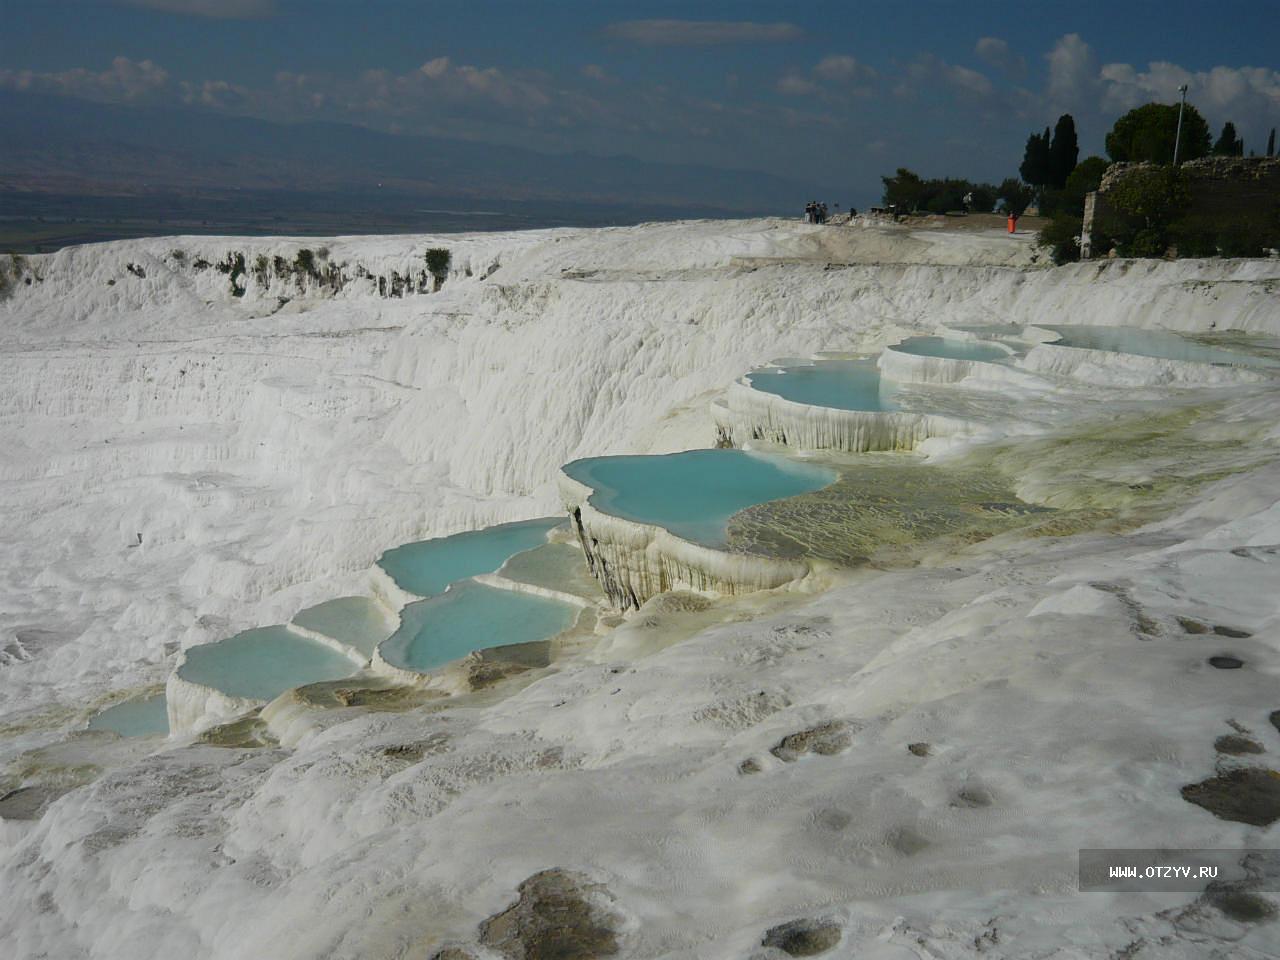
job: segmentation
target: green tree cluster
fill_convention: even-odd
[[[1034,199],[1035,191],[1030,185],[1024,183],[1016,178],[1005,178],[997,189],[997,198],[1005,212],[1021,216]]]
[[[1080,255],[1079,240],[1083,224],[1083,212],[1086,195],[1098,189],[1109,163],[1101,157],[1091,156],[1079,162],[1066,179],[1063,188],[1046,197],[1052,199],[1052,210],[1050,222],[1041,230],[1038,240],[1040,245],[1048,247],[1055,262],[1059,264],[1078,260]]]
[[[445,248],[431,248],[425,252],[424,257],[427,269],[434,279],[434,291],[439,291],[447,277],[451,262],[451,252]]]
[[[1079,152],[1077,135],[1073,117],[1069,114],[1064,114],[1059,117],[1051,135],[1047,126],[1042,134],[1032,133],[1028,139],[1019,171],[1023,181],[1043,191],[1063,189],[1068,177],[1076,166]]]
[[[1134,171],[1109,188],[1106,195],[1109,210],[1108,229],[1121,255],[1135,257],[1156,257],[1164,255],[1174,238],[1174,223],[1186,210],[1191,199],[1186,174],[1178,168],[1168,165],[1159,165]]]
[[[1114,162],[1137,162],[1144,161],[1161,164],[1171,164],[1177,137],[1179,105],[1150,103],[1130,111],[1118,119],[1105,140],[1106,151]],[[1210,153],[1211,137],[1207,122],[1193,105],[1187,104],[1184,112],[1178,160],[1182,162],[1206,156]]]
[[[883,204],[908,212],[923,211],[942,214],[966,209],[965,197],[972,195],[968,208],[973,212],[992,212],[998,199],[998,188],[993,185],[955,178],[931,179],[926,180],[907,168],[899,168],[893,177],[881,177],[884,185]]]
[[[1218,139],[1212,147],[1212,154],[1223,156],[1243,156],[1244,146],[1242,139],[1237,135],[1236,128],[1232,122],[1227,120]]]

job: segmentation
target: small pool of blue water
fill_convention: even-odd
[[[735,513],[757,504],[814,491],[833,483],[838,476],[831,470],[773,455],[726,449],[708,449],[658,456],[620,456],[583,459],[567,464],[563,469],[569,476],[594,489],[589,502],[603,512],[639,522],[660,525],[680,537],[712,547],[725,546],[728,519]]]
[[[751,372],[746,379],[751,387],[799,403],[837,409],[863,411],[883,411],[899,409],[893,399],[897,387],[890,381],[882,381],[874,359],[833,360],[765,368]]]
[[[166,697],[161,692],[150,696],[139,697],[119,703],[99,713],[88,722],[89,729],[110,731],[126,737],[167,736],[169,732]]]
[[[357,668],[353,660],[318,642],[301,636],[281,624],[248,630],[221,641],[189,648],[178,674],[184,679],[211,687],[231,696],[269,701],[287,690],[310,683],[343,678],[355,672]]]
[[[378,643],[387,638],[395,627],[395,623],[375,600],[363,597],[342,597],[313,606],[298,613],[291,621],[294,625],[331,638],[347,645],[367,657],[371,656]]]
[[[388,550],[378,559],[378,565],[404,590],[424,598],[442,594],[450,583],[477,575],[497,571],[512,555],[545,544],[548,531],[565,521],[561,516],[499,525],[446,537],[411,543]]]
[[[569,604],[539,596],[491,587],[472,581],[455,583],[444,595],[409,604],[401,611],[401,626],[380,648],[383,659],[395,666],[421,672],[437,668],[477,650],[547,639],[572,627],[580,610]]]
[[[1106,326],[1041,325],[1060,334],[1060,338],[1054,345],[1124,353],[1154,358],[1203,363],[1270,367],[1279,365],[1275,361],[1197,342],[1168,331]]]
[[[892,349],[909,354],[958,360],[989,362],[1005,359],[1011,355],[1009,350],[997,344],[986,342],[931,336],[909,338],[895,345]]]

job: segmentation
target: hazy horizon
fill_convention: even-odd
[[[810,197],[860,208],[880,200],[881,177],[904,165],[927,177],[953,176],[991,182],[1016,175],[1026,137],[1068,111],[1077,121],[1081,157],[1102,152],[1104,134],[1118,114],[1149,100],[1173,102],[1182,83],[1216,135],[1228,119],[1259,153],[1280,116],[1280,77],[1271,43],[1280,14],[1267,2],[1228,0],[1208,19],[1194,2],[1040,4],[1031,18],[1026,3],[808,4],[802,8],[762,2],[559,4],[374,2],[359,9],[325,0],[66,0],[38,5],[0,0],[7,31],[0,54],[0,120],[7,134],[0,160],[0,215],[11,221],[47,197],[51,211],[71,198],[202,197],[224,206],[245,191],[306,194],[318,207],[329,194],[374,195],[376,208],[426,200],[447,208],[469,200],[549,206],[541,220],[623,221],[662,216],[797,212]],[[580,218],[579,204],[609,208]],[[269,216],[287,218],[288,200]]]

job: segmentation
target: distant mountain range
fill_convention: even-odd
[[[233,190],[311,193],[378,190],[410,197],[499,199],[688,208],[691,213],[776,213],[801,206],[812,188],[769,173],[645,161],[625,156],[595,156],[580,152],[556,155],[515,147],[430,137],[387,134],[347,124],[318,122],[286,124],[187,109],[123,107],[41,95],[2,92],[0,100],[0,203],[5,193],[118,196]]]

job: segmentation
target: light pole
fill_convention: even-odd
[[[1180,143],[1180,138],[1183,119],[1183,113],[1185,108],[1186,94],[1188,89],[1188,85],[1184,84],[1178,88],[1181,96],[1175,139],[1175,143],[1173,159],[1173,164],[1176,168],[1178,164],[1178,159]]]

